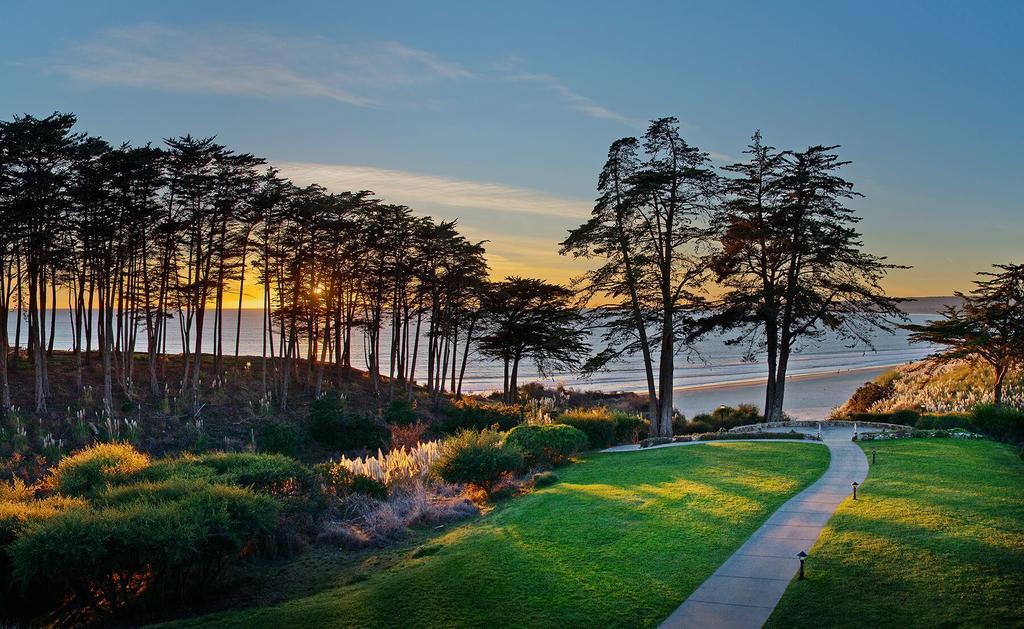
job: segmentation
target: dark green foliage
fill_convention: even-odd
[[[410,400],[403,398],[396,398],[390,402],[383,415],[384,421],[389,424],[408,425],[417,421],[416,404],[414,400]]]
[[[463,401],[451,405],[443,410],[446,417],[444,424],[444,433],[453,434],[462,430],[474,430],[478,431],[494,427],[502,431],[507,431],[522,423],[524,418],[520,407],[502,404],[480,404],[467,401]]]
[[[982,404],[975,407],[971,414],[973,422],[983,433],[995,439],[1015,443],[1024,443],[1024,411],[1019,410],[1003,405]]]
[[[245,489],[192,481],[186,486],[179,481],[168,481],[167,486],[124,487],[104,506],[102,498],[94,509],[73,509],[30,523],[21,536],[10,545],[14,579],[22,588],[69,594],[78,606],[120,608],[140,596],[173,597],[183,594],[183,589],[207,585],[216,578],[229,560],[239,555],[243,548],[272,534],[278,510],[274,500]],[[148,494],[155,490],[163,499]]]
[[[175,479],[204,479],[214,483],[244,487],[279,499],[285,512],[290,514],[301,513],[311,516],[319,512],[324,506],[320,486],[311,470],[294,459],[277,454],[227,453],[217,452],[197,456],[189,455],[155,461],[151,467],[138,475],[139,480],[160,481]]]
[[[757,407],[751,404],[741,404],[736,407],[727,406],[723,405],[717,408],[711,413],[698,414],[689,422],[683,423],[676,434],[694,434],[712,432],[734,428],[738,426],[753,424],[763,421],[763,417]]]
[[[448,439],[442,444],[440,456],[433,466],[433,472],[448,483],[465,483],[478,487],[490,495],[495,485],[504,474],[522,469],[524,462],[522,453],[517,449],[503,444],[501,433],[489,430],[479,431],[463,431]]]
[[[390,431],[371,415],[349,410],[339,396],[332,392],[310,403],[308,415],[310,436],[324,445],[343,452],[366,450],[386,449],[390,444]]]
[[[51,471],[50,484],[56,492],[66,496],[87,496],[94,495],[111,485],[126,482],[149,467],[150,463],[149,457],[137,451],[130,444],[114,443],[100,443],[84,449],[65,458]]]
[[[280,422],[268,422],[260,426],[257,436],[257,444],[261,452],[285,455],[291,457],[297,456],[299,450],[300,438],[298,429],[292,425]]]
[[[691,426],[687,421],[686,417],[681,413],[673,413],[672,418],[672,435],[686,434]]]
[[[639,415],[618,411],[613,411],[612,416],[615,421],[615,443],[637,443],[641,437],[649,432],[650,426],[650,421]]]
[[[948,430],[956,428],[960,428],[980,432],[974,425],[970,416],[959,414],[925,414],[920,417],[915,424],[915,428],[923,430],[932,430],[937,429]]]
[[[534,474],[533,479],[534,488],[541,488],[553,485],[558,482],[559,478],[558,475],[550,471],[547,471]]]
[[[888,422],[890,423],[909,426],[915,426],[920,418],[920,414],[918,411],[911,409],[900,409],[891,413]]]
[[[506,445],[518,448],[522,453],[528,466],[550,466],[559,464],[586,447],[588,440],[586,434],[574,427],[562,424],[550,424],[546,425],[523,425],[513,428],[506,438]]]
[[[615,441],[617,422],[608,410],[603,408],[593,408],[591,409],[573,409],[565,411],[555,418],[556,422],[574,427],[586,434],[590,449],[602,449],[613,445]]]
[[[349,486],[350,493],[361,494],[382,501],[388,500],[388,491],[386,486],[378,480],[365,475],[357,474],[352,476]]]
[[[892,394],[892,388],[891,383],[885,386],[872,382],[866,382],[855,391],[846,405],[847,411],[852,413],[861,412],[868,412],[872,405],[876,403],[889,398]]]

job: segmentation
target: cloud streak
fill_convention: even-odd
[[[280,172],[298,185],[318,183],[335,192],[350,190],[371,190],[387,200],[416,208],[431,205],[519,213],[543,216],[579,219],[587,219],[592,205],[586,201],[562,198],[531,189],[495,183],[456,179],[433,175],[365,166],[306,163],[298,162],[273,162]]]
[[[609,120],[632,126],[638,126],[639,122],[611,110],[572,90],[559,79],[553,75],[524,72],[514,73],[510,78],[511,81],[536,83],[544,86],[556,94],[559,98],[569,109],[580,112],[590,117],[603,120]]]
[[[461,66],[441,59],[432,53],[391,42],[354,47],[335,44],[321,37],[287,38],[252,30],[230,29],[188,32],[153,24],[144,24],[126,28],[106,30],[90,41],[72,48],[68,57],[74,60],[52,64],[52,69],[86,85],[137,87],[169,92],[210,93],[254,96],[264,98],[286,98],[298,95],[325,98],[360,107],[372,107],[378,104],[379,94],[402,87],[471,78],[473,74]]]

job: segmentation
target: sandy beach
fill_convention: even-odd
[[[833,372],[799,375],[788,378],[785,397],[785,410],[790,416],[800,419],[824,419],[833,407],[843,404],[860,385],[888,370],[893,366],[879,366]],[[760,407],[764,405],[765,379],[734,383],[675,388],[674,404],[689,418],[699,413],[708,412],[720,405],[734,405],[742,403],[752,403]]]

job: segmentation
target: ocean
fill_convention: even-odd
[[[855,388],[887,367],[921,359],[934,351],[931,346],[910,344],[903,330],[890,334],[876,330],[871,336],[874,350],[852,346],[833,336],[798,347],[790,363],[786,410],[795,417],[814,418],[843,403]],[[720,404],[744,402],[763,404],[763,384],[766,368],[763,358],[753,362],[745,361],[743,347],[726,345],[724,336],[710,335],[695,345],[696,357],[680,354],[676,360],[674,377],[676,406],[689,416],[712,409]],[[579,389],[645,392],[646,384],[642,362],[638,356],[614,365],[608,370],[585,378],[569,373],[558,373],[542,379],[531,363],[520,365],[520,384],[536,381]],[[463,386],[465,392],[487,392],[502,388],[502,364],[471,354]],[[240,354],[260,356],[262,349],[262,311],[242,310],[241,317]],[[71,350],[73,331],[69,311],[59,309],[57,313],[54,348]],[[236,311],[224,313],[225,334],[224,354],[234,355]],[[362,336],[357,334],[353,340],[353,364],[364,368]],[[176,333],[168,338],[168,352],[181,352],[180,340]],[[205,352],[213,346],[209,315],[203,346]],[[422,343],[417,376],[423,379],[426,369]],[[912,322],[921,323],[936,317],[931,314],[909,315]],[[13,344],[16,315],[12,312],[7,323]],[[387,342],[382,342],[383,372],[387,373]],[[28,332],[22,325],[22,346]],[[144,337],[136,351],[145,351]],[[177,324],[171,320],[169,329],[176,332]]]

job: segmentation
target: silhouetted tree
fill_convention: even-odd
[[[509,277],[503,281],[494,283],[483,296],[484,331],[479,340],[480,352],[500,361],[504,364],[503,396],[505,403],[515,403],[518,393],[518,372],[520,364],[524,359],[532,360],[542,376],[556,370],[577,368],[589,349],[584,328],[584,318],[579,307],[573,303],[574,293],[567,288],[538,279]]]
[[[968,358],[980,358],[991,367],[993,374],[993,398],[996,405],[1002,404],[1003,383],[1011,367],[1024,361],[1024,264],[998,264],[995,272],[979,272],[983,279],[975,281],[975,289],[969,294],[955,293],[964,300],[961,307],[946,306],[940,318],[921,325],[907,325],[911,341],[937,344],[946,347],[934,358],[945,361]]]
[[[671,435],[675,357],[684,349],[692,331],[694,317],[704,304],[700,294],[707,275],[703,260],[708,242],[707,219],[717,202],[718,177],[710,167],[708,155],[680,138],[676,118],[653,120],[641,142],[631,137],[614,142],[598,182],[600,195],[589,222],[570,232],[562,247],[562,254],[603,260],[603,265],[580,278],[581,289],[587,297],[602,296],[606,301],[596,311],[605,327],[603,338],[606,345],[584,368],[589,371],[600,369],[623,356],[641,352],[644,362],[653,435]]]
[[[779,421],[782,417],[786,378],[790,357],[799,342],[819,340],[829,331],[854,344],[872,345],[868,332],[873,328],[892,331],[896,319],[906,318],[895,299],[886,296],[879,283],[889,270],[902,267],[887,263],[885,258],[866,254],[855,225],[860,219],[844,202],[860,195],[837,172],[846,164],[833,153],[836,146],[813,146],[802,152],[780,152],[762,144],[759,132],[746,152],[751,160],[725,168],[738,176],[727,183],[728,200],[715,221],[722,250],[713,257],[712,266],[725,291],[713,315],[705,319],[697,333],[716,327],[739,332],[728,342],[747,345],[751,361],[759,350],[767,350],[768,379],[765,407],[766,421]]]

